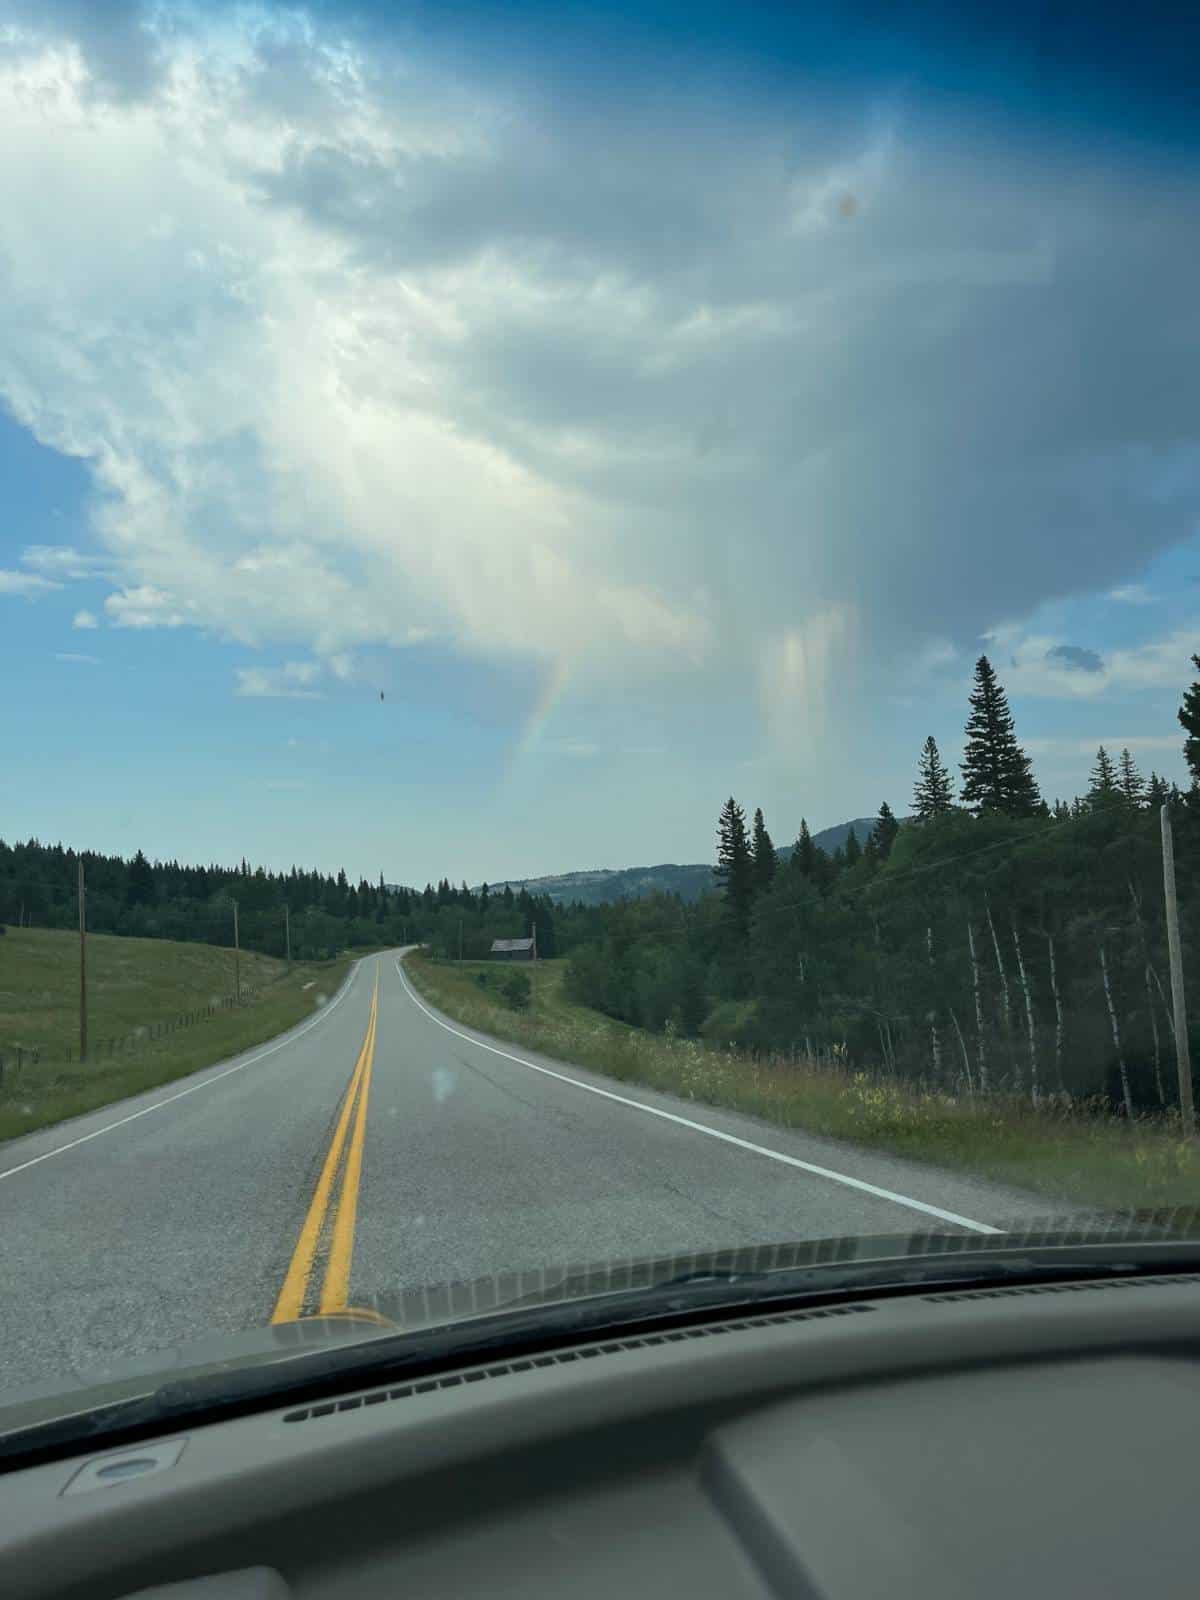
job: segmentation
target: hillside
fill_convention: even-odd
[[[200,944],[89,933],[87,947],[89,1059],[78,1061],[79,947],[77,935],[66,930],[0,927],[0,1141],[139,1092],[238,1053],[276,1035],[311,1015],[341,985],[350,957],[322,963],[294,963],[290,975],[284,961],[242,950],[240,966],[243,1005],[233,1006],[234,974],[233,950]]]
[[[702,863],[685,864],[665,863],[660,865],[619,869],[592,869],[521,880],[499,880],[488,885],[492,892],[503,890],[507,883],[515,892],[524,887],[534,894],[547,895],[557,901],[596,905],[621,899],[638,899],[657,893],[677,894],[684,900],[693,901],[713,886],[713,866]],[[874,817],[853,819],[827,828],[813,835],[815,844],[830,853],[844,844],[851,828],[855,828],[861,844],[875,821]],[[792,845],[780,847],[779,856],[785,860],[791,853]]]
[[[222,1000],[234,990],[234,954],[231,949],[163,940],[124,938],[92,933],[88,939],[88,990],[90,1031],[94,1041],[119,1036]],[[79,945],[77,935],[63,931],[9,928],[0,950],[0,1058],[10,1056],[17,1047],[61,1055],[67,1045],[77,1044],[78,1018]],[[285,963],[243,950],[241,958],[241,982],[244,989],[258,991],[284,975]]]

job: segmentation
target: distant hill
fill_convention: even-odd
[[[515,892],[524,887],[535,894],[547,894],[554,900],[594,905],[626,898],[635,899],[658,893],[675,893],[685,900],[695,900],[714,886],[712,865],[703,863],[687,864],[664,863],[659,865],[621,869],[593,869],[520,880],[500,880],[488,884],[491,892],[502,891],[507,883]],[[830,853],[844,844],[852,826],[856,831],[860,843],[864,843],[875,818],[857,818],[814,833],[814,843]],[[789,857],[794,846],[788,845],[778,849],[781,860]]]

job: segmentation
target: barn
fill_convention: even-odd
[[[499,961],[532,961],[534,957],[534,941],[532,937],[524,939],[495,939],[491,946],[491,959]]]

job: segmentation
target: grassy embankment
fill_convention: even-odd
[[[233,993],[233,950],[198,944],[92,935],[88,937],[89,1062],[78,1062],[78,940],[71,932],[9,928],[0,941],[0,1056],[6,1064],[0,1087],[0,1139],[12,1137],[152,1088],[260,1044],[311,1015],[340,986],[352,959],[347,956],[330,962],[295,964],[289,976],[284,961],[242,952],[241,985],[257,992],[239,1008],[224,1010],[154,1039],[149,1031]],[[109,1056],[104,1042],[141,1031],[146,1035]],[[17,1046],[41,1053],[38,1065],[12,1065]]]
[[[801,1063],[756,1061],[714,1050],[698,1042],[649,1034],[572,1003],[563,992],[565,961],[539,962],[536,992],[528,1011],[517,1011],[500,996],[499,988],[513,969],[482,963],[448,964],[410,955],[405,967],[423,994],[447,1014],[481,1030],[618,1079],[750,1114],[772,1123],[835,1138],[1042,1194],[1051,1200],[1129,1211],[1200,1205],[1200,1141],[1185,1141],[1170,1121],[1146,1119],[1131,1125],[1088,1106],[1031,1108],[1027,1103],[1002,1098],[972,1099],[920,1092],[888,1080]]]

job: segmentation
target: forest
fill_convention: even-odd
[[[564,942],[572,947],[567,987],[577,1000],[645,1028],[673,1030],[748,1049],[822,1058],[954,1091],[1101,1097],[1129,1115],[1176,1101],[1159,815],[1163,801],[1171,802],[1186,974],[1195,999],[1200,995],[1200,789],[1183,794],[1154,775],[1144,778],[1129,752],[1098,751],[1087,795],[1047,804],[1017,736],[1006,696],[987,657],[979,658],[970,704],[959,793],[931,736],[920,752],[910,815],[901,822],[885,801],[867,838],[828,855],[814,847],[804,821],[790,859],[781,864],[760,810],[751,821],[731,797],[718,818],[717,888],[695,907],[662,898],[608,907],[567,916]],[[1191,685],[1180,712],[1186,758],[1194,778],[1200,777],[1200,684]]]
[[[493,938],[527,935],[536,922],[541,952],[555,953],[555,928],[549,900],[507,888],[496,895],[452,887],[448,879],[418,889],[349,881],[344,870],[331,874],[302,870],[274,873],[244,862],[233,868],[151,861],[139,850],[130,858],[83,851],[87,927],[91,932],[233,945],[233,904],[238,908],[238,935],[243,948],[282,957],[289,946],[295,960],[327,959],[340,951],[436,940],[457,952],[460,923],[469,923],[469,954],[485,954]],[[32,840],[9,845],[0,839],[0,926],[78,927],[78,856],[73,850]]]

